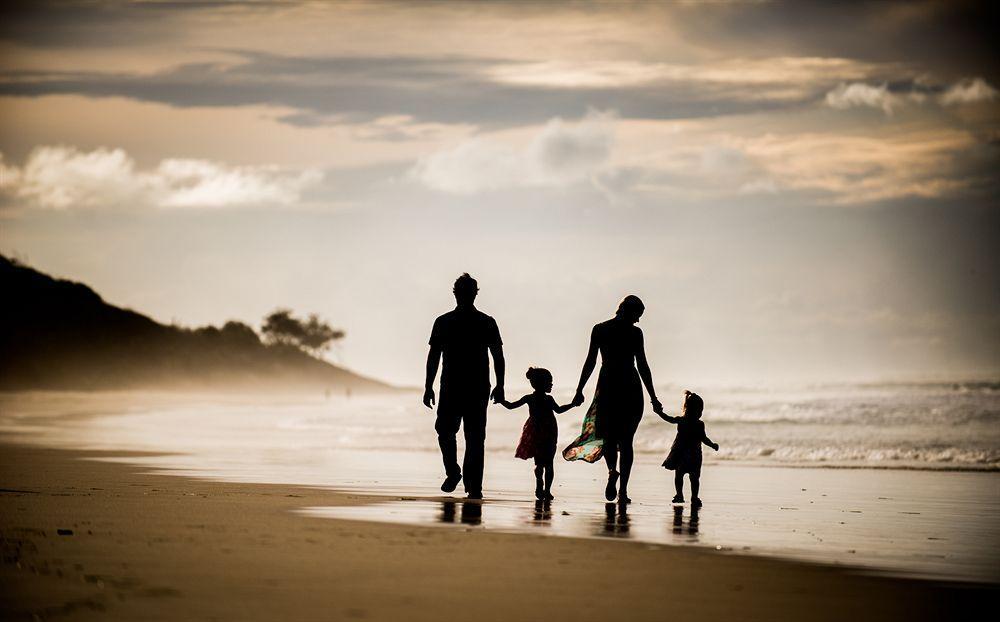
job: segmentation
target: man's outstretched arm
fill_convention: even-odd
[[[423,404],[429,408],[433,408],[435,401],[435,395],[433,390],[433,386],[437,372],[441,355],[441,351],[438,347],[430,346],[426,366],[425,392],[423,398]]]
[[[491,397],[495,403],[504,400],[505,359],[503,353],[502,344],[499,343],[489,347],[494,363],[494,369],[496,380],[496,385],[491,394]]]

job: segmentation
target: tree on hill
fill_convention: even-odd
[[[318,356],[328,349],[332,342],[343,338],[346,333],[342,330],[333,328],[313,313],[304,320],[294,317],[290,309],[278,309],[265,317],[261,332],[266,343],[274,345],[287,345],[295,347],[307,352],[314,356]]]
[[[260,339],[253,328],[241,322],[231,320],[226,322],[220,331],[223,337],[232,342],[250,345],[255,345],[260,343]]]

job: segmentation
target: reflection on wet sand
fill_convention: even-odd
[[[605,516],[597,533],[602,536],[621,537],[629,537],[629,524],[630,520],[627,511],[627,504],[618,504],[609,502],[605,504]]]
[[[409,499],[405,501],[346,507],[314,508],[310,510],[329,517],[368,520],[387,520],[393,522],[420,523],[435,522],[441,524],[511,531],[542,528],[546,534],[576,537],[605,537],[665,543],[700,544],[700,508],[679,505],[656,508],[639,504],[632,506],[604,502],[602,513],[599,504],[586,503],[557,505],[545,500],[522,501],[492,500],[484,501],[453,498],[426,500]]]
[[[552,517],[551,506],[551,502],[546,500],[535,500],[534,509],[532,519],[535,523],[548,526],[549,523]]]
[[[685,507],[681,505],[675,505],[673,508],[673,527],[672,532],[677,535],[687,535],[691,537],[686,540],[689,542],[697,542],[698,538],[699,522],[699,507],[691,506],[689,517],[685,525],[683,513]]]
[[[301,513],[343,520],[374,521],[572,537],[610,538],[668,545],[703,546],[813,561],[830,562],[933,576],[997,582],[996,547],[984,545],[997,541],[995,519],[1000,507],[994,499],[985,502],[987,486],[995,490],[997,474],[921,473],[864,471],[850,475],[862,479],[868,491],[877,485],[881,496],[869,498],[846,486],[842,472],[807,469],[775,471],[782,477],[797,478],[795,491],[770,490],[747,496],[746,488],[773,484],[752,468],[719,468],[713,472],[718,493],[707,513],[690,505],[676,506],[652,493],[626,508],[562,492],[559,500],[546,505],[519,493],[496,494],[483,503],[437,496],[421,498],[399,496],[380,502],[352,505],[302,508]],[[980,486],[982,490],[963,492],[955,490],[959,486]],[[961,521],[943,522],[944,516],[963,516]],[[924,491],[917,484],[932,484],[932,491]],[[944,511],[946,501],[955,506]]]
[[[438,522],[450,524],[483,525],[483,508],[485,504],[481,501],[455,500],[449,499],[440,501],[440,511],[437,516]],[[547,527],[551,525],[552,516],[551,501],[537,500],[531,508],[526,521],[533,524]],[[509,508],[494,505],[494,526],[502,526],[509,521],[509,517],[504,516],[509,513]]]
[[[790,556],[808,561],[836,562],[882,569],[926,573],[933,576],[978,578],[995,582],[997,564],[987,565],[989,546],[974,555],[973,545],[956,544],[943,523],[923,519],[923,507],[910,500],[879,499],[847,507],[843,498],[831,499],[824,494],[802,489],[798,506],[777,506],[784,498],[773,496],[759,502],[734,496],[730,502],[714,502],[707,515],[703,508],[642,501],[625,507],[593,500],[576,499],[564,494],[555,502],[530,500],[524,495],[497,495],[485,501],[437,497],[418,498],[401,496],[393,500],[353,505],[303,508],[301,513],[338,519],[432,525],[446,528],[574,537],[615,539],[671,545],[708,546],[720,549]],[[942,477],[937,493],[948,495],[947,480]],[[995,542],[985,523],[976,523],[988,536],[984,541]],[[971,536],[971,527],[960,526],[960,533]],[[911,490],[898,487],[894,489],[901,497]],[[950,551],[962,555],[957,559],[943,556]],[[918,530],[917,534],[902,532],[901,527]]]
[[[478,525],[482,523],[482,502],[473,500],[471,501],[464,501],[446,500],[441,502],[441,512],[439,516],[439,521],[443,523],[455,523],[457,514],[460,522],[469,525]],[[460,513],[457,513],[457,506],[461,504]]]

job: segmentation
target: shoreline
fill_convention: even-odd
[[[483,619],[567,619],[577,609],[611,607],[635,620],[651,620],[678,615],[737,615],[744,619],[933,619],[996,604],[1000,589],[996,585],[883,576],[866,570],[707,550],[701,547],[651,545],[641,542],[557,537],[421,525],[351,521],[306,516],[305,507],[359,506],[379,500],[372,496],[291,485],[230,483],[148,471],[148,467],[85,458],[129,457],[129,452],[91,452],[44,448],[1,442],[0,475],[4,587],[0,607],[7,620],[68,614],[81,619],[170,619],[199,617],[225,619],[322,619],[353,618],[440,619],[470,606]],[[596,579],[608,595],[607,602],[590,602]]]
[[[309,409],[308,416],[326,418],[331,412],[357,408],[369,400],[392,399],[392,395],[364,396],[344,400],[342,396],[324,397],[319,393],[305,394],[297,391],[256,393],[217,391],[191,392],[122,389],[118,391],[0,391],[0,424],[8,424],[2,431],[9,438],[18,433],[9,426],[45,427],[51,433],[61,421],[82,422],[99,418],[141,415],[172,411],[171,416],[195,409],[213,410],[223,420],[237,409],[253,410],[263,404],[279,409],[291,405]],[[1000,473],[1000,463],[990,456],[968,459],[948,457],[942,459],[884,458],[869,460],[834,457],[801,459],[791,456],[772,458],[769,451],[761,454],[719,455],[708,452],[705,457],[705,467],[738,467],[859,471],[896,471],[954,473]],[[415,449],[402,442],[383,446],[368,435],[356,446],[331,446],[340,450],[412,452],[433,454],[437,449],[432,427],[428,425],[407,433],[421,435],[423,449]],[[489,438],[505,438],[503,445],[488,442],[487,455],[508,455],[519,438],[521,427],[508,425],[503,414],[493,413]],[[101,449],[129,449],[137,446],[135,437],[116,444],[108,442],[110,436],[90,438]],[[656,457],[658,463],[669,449],[669,442],[662,447],[643,447],[641,443],[634,448],[637,457]],[[561,424],[562,438],[565,442],[579,431],[572,418]],[[48,434],[42,441],[46,446],[79,447],[72,436],[55,443]],[[421,414],[427,414],[413,401],[404,403]],[[317,433],[328,434],[337,432],[335,428],[316,428]],[[753,425],[753,422],[731,422],[725,425]],[[35,435],[33,430],[28,432],[26,440]],[[395,415],[380,410],[379,415]],[[153,450],[159,450],[158,443],[154,443]],[[178,450],[189,451],[186,445]],[[203,421],[188,421],[200,425]],[[400,425],[398,420],[389,425]]]

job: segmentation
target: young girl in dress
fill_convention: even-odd
[[[514,409],[525,404],[529,406],[529,416],[523,427],[522,434],[514,456],[524,459],[534,458],[536,483],[535,497],[540,500],[552,500],[551,487],[554,479],[553,466],[557,443],[558,430],[554,413],[562,413],[572,408],[574,404],[558,405],[549,394],[552,389],[553,381],[551,373],[545,369],[532,367],[525,373],[534,392],[523,397],[512,403],[505,400],[498,402],[508,409]]]
[[[676,424],[678,429],[670,451],[663,464],[665,468],[675,471],[675,482],[676,496],[672,499],[673,503],[683,503],[683,477],[685,473],[689,475],[692,495],[692,506],[699,507],[703,504],[699,497],[700,474],[702,463],[702,443],[718,451],[720,446],[707,437],[704,423],[701,419],[703,408],[703,401],[701,397],[689,391],[685,391],[682,416],[674,417],[667,415],[661,411],[656,412],[665,421]]]

